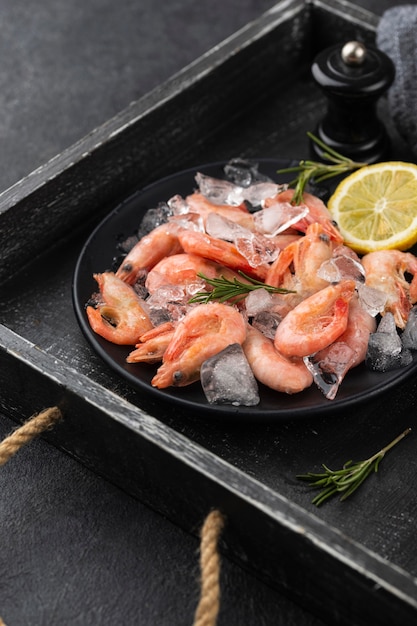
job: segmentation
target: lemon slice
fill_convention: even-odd
[[[365,166],[346,177],[337,187],[328,204],[329,210],[338,225],[346,244],[359,253],[366,253],[377,250],[396,248],[402,250],[410,248],[417,240],[417,164],[393,161]]]

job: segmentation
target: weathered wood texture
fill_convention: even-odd
[[[71,283],[76,257],[93,224],[134,189],[165,174],[195,164],[234,156],[292,158],[302,157],[306,149],[305,132],[314,128],[324,100],[312,83],[308,69],[317,48],[347,37],[373,41],[376,22],[369,13],[344,2],[306,2],[290,0],[267,14],[115,118],[0,197],[0,253],[2,286],[0,290],[0,360],[1,410],[15,420],[55,403],[62,408],[66,419],[47,435],[48,440],[192,533],[210,508],[219,506],[229,519],[221,547],[232,557],[330,622],[352,626],[414,624],[417,616],[417,556],[414,537],[417,504],[411,488],[416,469],[415,445],[412,436],[400,444],[398,451],[385,459],[380,471],[349,503],[316,509],[310,504],[311,493],[295,479],[295,474],[319,467],[322,462],[336,467],[350,458],[366,458],[411,424],[415,413],[416,381],[411,380],[392,393],[360,407],[353,415],[346,412],[330,417],[271,423],[219,423],[163,404],[130,388],[124,381],[108,370],[84,341],[72,312]],[[402,155],[403,146],[394,138],[395,149]]]

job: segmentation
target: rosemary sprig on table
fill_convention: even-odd
[[[278,174],[292,173],[297,173],[297,176],[289,182],[289,186],[294,186],[295,191],[292,203],[298,205],[302,203],[304,190],[309,181],[319,183],[325,180],[353,170],[358,169],[367,165],[367,163],[356,162],[351,159],[340,154],[328,146],[312,133],[307,131],[307,136],[323,150],[322,157],[331,163],[325,163],[309,160],[301,160],[297,166],[278,170]]]
[[[231,299],[243,299],[250,292],[262,288],[271,293],[295,293],[286,289],[269,285],[248,276],[240,270],[238,274],[244,278],[247,282],[240,281],[236,278],[229,280],[223,276],[212,279],[201,273],[196,274],[214,288],[209,292],[199,292],[192,297],[189,301],[191,303],[206,303],[215,300],[221,303]]]
[[[325,471],[322,473],[309,473],[297,476],[298,479],[309,482],[312,488],[322,488],[322,491],[313,498],[312,503],[319,506],[329,498],[339,493],[342,493],[340,500],[344,500],[358,489],[359,487],[372,472],[377,472],[379,465],[386,453],[407,435],[411,432],[411,428],[408,428],[386,446],[369,458],[364,461],[352,463],[350,460],[344,464],[343,468],[335,471],[329,469],[326,465],[322,465]]]

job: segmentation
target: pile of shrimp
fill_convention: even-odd
[[[185,197],[175,196],[167,201],[168,215],[167,220],[141,237],[115,270],[94,274],[99,288],[85,308],[92,330],[112,343],[130,346],[127,363],[148,363],[157,369],[151,383],[155,388],[180,387],[199,381],[202,364],[232,345],[239,345],[256,381],[280,393],[293,394],[301,392],[315,382],[328,399],[333,399],[348,371],[365,360],[370,336],[376,332],[377,316],[392,315],[399,330],[404,329],[411,309],[417,300],[417,259],[412,253],[389,250],[370,253],[360,258],[345,244],[324,202],[311,193],[303,193],[303,204],[293,205],[293,189],[270,182],[254,182],[246,188],[197,173],[195,191]],[[272,293],[262,288],[241,299],[200,303],[190,302],[195,294],[213,290],[204,277],[246,281],[245,277],[282,289],[284,293]],[[154,313],[162,307],[164,315]]]

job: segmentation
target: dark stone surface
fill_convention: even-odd
[[[199,593],[198,541],[43,441],[36,440],[0,469],[0,572],[0,615],[8,626],[48,625],[101,626],[112,623],[171,626],[191,624]],[[210,48],[276,3],[271,0],[209,1],[174,0],[160,5],[146,0],[136,3],[126,0],[117,3],[73,0],[55,3],[41,0],[35,6],[17,0],[3,3],[0,80],[0,189],[6,188],[92,130]],[[323,623],[229,561],[223,558],[221,586],[222,598],[219,625],[319,626]],[[362,0],[355,3],[380,15],[395,1]],[[4,416],[0,416],[0,437],[6,436],[14,424]]]

